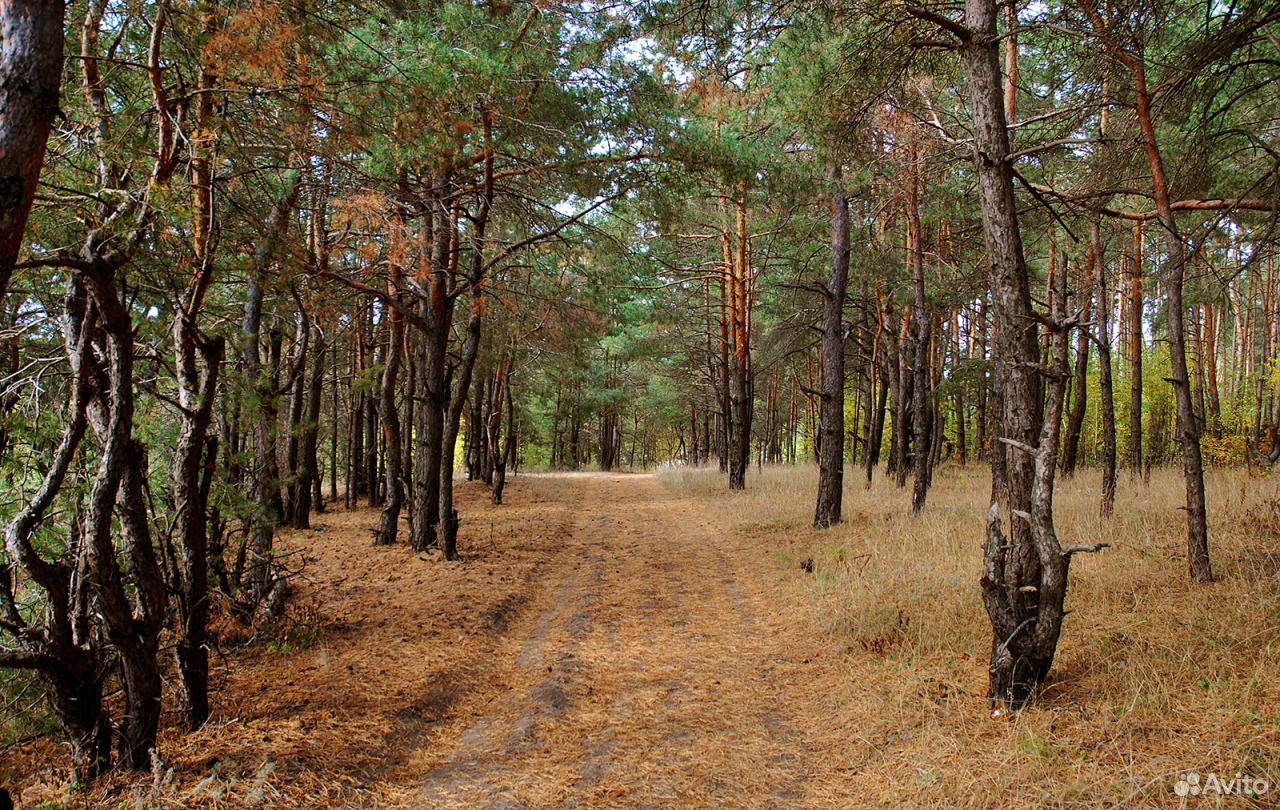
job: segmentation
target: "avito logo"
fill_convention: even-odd
[[[1211,771],[1203,776],[1195,770],[1180,774],[1173,787],[1174,793],[1180,797],[1207,795],[1218,795],[1263,796],[1269,791],[1269,783],[1265,778],[1249,776],[1238,773],[1232,778],[1226,778]]]

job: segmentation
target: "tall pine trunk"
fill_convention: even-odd
[[[1098,311],[1097,342],[1099,353],[1099,391],[1101,403],[1103,449],[1100,513],[1103,517],[1110,517],[1114,509],[1118,459],[1115,410],[1111,355],[1111,334],[1110,321],[1112,294],[1108,284],[1107,268],[1103,252],[1100,223],[1096,218],[1090,225],[1091,253],[1098,284]]]
[[[390,545],[396,542],[403,499],[401,452],[402,448],[401,427],[397,406],[397,385],[402,358],[405,328],[402,314],[398,309],[403,278],[403,264],[394,255],[390,264],[388,283],[388,297],[397,304],[387,310],[387,340],[386,357],[379,392],[379,406],[384,435],[386,462],[385,466],[384,503],[374,541],[375,545]],[[399,244],[403,223],[396,219],[392,225],[396,232],[392,245]]]
[[[992,0],[966,0],[963,23],[923,11],[915,11],[958,37],[973,118],[974,155],[995,322],[993,361],[996,407],[994,455],[991,504],[988,515],[982,582],[984,600],[993,629],[988,696],[997,710],[1022,707],[1047,675],[1052,664],[1062,623],[1070,553],[1059,545],[1053,528],[1052,499],[1058,447],[1063,378],[1053,373],[1046,416],[1040,350],[1014,196],[1010,140],[1003,99],[996,3]],[[1059,306],[1053,316],[1057,322],[1051,363],[1065,365],[1066,343]],[[1009,514],[1007,541],[1002,514]]]
[[[844,414],[844,336],[843,312],[848,280],[850,241],[849,208],[847,199],[841,186],[842,176],[839,163],[833,161],[827,178],[832,184],[832,267],[830,277],[823,290],[822,361],[821,373],[819,478],[814,528],[826,528],[840,522],[843,488]]]
[[[932,475],[931,454],[933,447],[933,398],[930,391],[931,377],[930,369],[932,326],[925,293],[924,260],[924,240],[919,213],[919,165],[914,136],[909,142],[909,159],[911,163],[910,187],[908,194],[908,216],[911,266],[914,280],[914,315],[917,334],[913,366],[913,393],[915,434],[912,512],[917,515],[923,510]]]

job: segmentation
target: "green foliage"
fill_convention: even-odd
[[[0,669],[0,723],[0,751],[33,737],[49,734],[56,730],[57,724],[42,698],[41,687],[35,675],[29,671]]]

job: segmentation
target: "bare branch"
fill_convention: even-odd
[[[1062,550],[1063,557],[1069,557],[1074,554],[1079,553],[1096,553],[1111,546],[1107,543],[1099,543],[1095,544],[1077,544],[1068,546]]]

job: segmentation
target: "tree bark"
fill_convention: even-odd
[[[891,340],[892,336],[886,325],[892,323],[891,310],[891,301],[881,293],[876,294],[878,323],[871,365],[872,384],[876,385],[878,375],[878,389],[875,408],[868,430],[867,454],[864,460],[866,485],[869,489],[873,479],[874,471],[879,462],[881,453],[891,377],[888,355],[881,340]]]
[[[1053,532],[1052,494],[1059,436],[1054,402],[1061,406],[1061,379],[1051,389],[1049,418],[1044,418],[1037,325],[1032,308],[1014,195],[1009,135],[1003,105],[995,0],[966,0],[963,24],[943,18],[940,23],[959,38],[974,126],[974,153],[994,313],[995,339],[993,349],[996,414],[994,454],[1004,458],[993,466],[992,497],[988,518],[982,581],[984,601],[993,627],[989,696],[996,710],[1022,707],[1051,668],[1061,627],[1068,560]],[[1006,508],[1011,516],[1007,543],[1001,515]],[[1066,340],[1059,334],[1059,350],[1065,358]],[[920,12],[937,23],[936,14]]]
[[[366,496],[368,507],[376,507],[379,503],[381,492],[379,469],[379,457],[380,442],[379,429],[380,406],[372,391],[367,396],[364,413],[365,421],[363,428],[365,457],[359,462],[363,464],[365,481],[367,486]],[[379,365],[377,331],[374,314],[370,306],[370,316],[368,322],[368,355],[373,369]],[[384,348],[382,360],[384,368],[386,364],[386,351]],[[384,311],[382,318],[389,317]]]
[[[279,497],[278,481],[273,473],[275,466],[275,383],[262,373],[261,330],[263,309],[264,287],[276,247],[287,231],[289,219],[300,190],[300,181],[295,179],[268,215],[263,234],[254,251],[254,270],[250,277],[244,311],[242,357],[247,388],[253,398],[256,428],[254,448],[254,498],[256,505],[250,549],[249,585],[254,599],[263,599],[271,586],[272,574],[271,560],[274,532],[280,516],[276,508]]]
[[[300,529],[310,529],[310,514],[314,505],[317,512],[323,511],[318,445],[324,382],[325,360],[327,354],[326,335],[319,323],[313,322],[311,329],[313,336],[311,354],[313,358],[306,387],[307,397],[301,441],[301,465],[293,526]]]
[[[463,412],[469,395],[476,361],[479,354],[484,306],[483,291],[485,264],[486,233],[494,192],[494,156],[491,141],[491,118],[486,114],[484,121],[486,152],[483,189],[473,221],[470,270],[467,276],[469,288],[470,308],[465,337],[453,381],[455,388],[448,406],[443,435],[439,505],[440,537],[444,554],[447,560],[458,560],[457,543],[459,517],[453,503],[454,455]]]
[[[427,293],[419,302],[419,313],[427,327],[417,341],[419,349],[417,379],[419,400],[414,465],[414,508],[412,532],[412,546],[416,552],[425,551],[438,543],[439,505],[444,415],[447,404],[445,387],[447,350],[452,317],[452,302],[447,289],[447,270],[452,238],[449,216],[445,201],[449,180],[448,172],[440,172],[434,181],[430,220],[431,224],[430,261],[417,285]]]
[[[1130,366],[1130,434],[1129,455],[1130,475],[1135,479],[1141,476],[1143,465],[1143,322],[1143,289],[1142,268],[1143,260],[1141,223],[1137,223],[1134,228],[1133,253],[1130,265],[1128,326],[1128,347]]]
[[[1093,297],[1092,287],[1096,277],[1096,261],[1089,255],[1090,278],[1082,280],[1081,289],[1087,291],[1080,309],[1082,325],[1077,328],[1075,344],[1075,357],[1072,388],[1073,399],[1068,418],[1063,450],[1062,471],[1064,477],[1072,477],[1077,465],[1080,441],[1088,402],[1088,370],[1091,341],[1087,324],[1091,316]],[[1090,246],[1090,254],[1094,248]]]
[[[287,519],[290,526],[297,527],[306,520],[298,516],[299,489],[310,484],[303,479],[302,462],[302,439],[307,393],[306,384],[307,380],[303,370],[310,358],[311,323],[305,311],[298,311],[293,356],[290,362],[291,369],[289,391],[288,436],[286,447],[286,473],[285,500],[283,514]]]
[[[1186,305],[1184,299],[1185,274],[1190,255],[1185,242],[1178,231],[1162,154],[1157,139],[1152,112],[1152,96],[1147,83],[1146,66],[1141,54],[1126,49],[1113,39],[1108,26],[1095,8],[1086,4],[1084,8],[1097,35],[1115,60],[1126,68],[1132,76],[1135,99],[1135,110],[1150,171],[1158,221],[1163,231],[1166,253],[1163,269],[1166,296],[1171,368],[1178,438],[1182,449],[1188,541],[1188,561],[1190,576],[1196,583],[1207,583],[1213,580],[1208,544],[1204,478],[1199,428],[1195,414],[1186,351]],[[1135,230],[1135,253],[1140,249],[1141,230]]]
[[[919,166],[914,134],[909,141],[910,176],[907,208],[910,246],[910,255],[914,281],[914,314],[917,336],[914,356],[913,385],[914,421],[916,426],[914,454],[914,478],[912,504],[912,513],[918,515],[923,510],[931,480],[931,473],[933,398],[930,390],[931,378],[930,372],[932,325],[925,294],[924,257],[924,240],[919,213]]]
[[[58,112],[63,63],[65,3],[60,0],[4,0],[0,5],[0,29],[3,33],[3,47],[0,51],[0,301],[4,298],[23,243],[25,228],[34,200],[49,135]]]
[[[386,458],[385,473],[385,499],[374,541],[374,545],[392,545],[396,542],[403,499],[401,426],[397,406],[397,383],[402,360],[405,331],[403,317],[397,306],[387,308],[387,349],[379,393],[379,407],[384,434]],[[391,248],[387,292],[392,301],[400,302],[404,276],[403,255],[404,222],[399,216],[392,220]]]
[[[93,780],[110,766],[111,723],[103,708],[103,680],[107,672],[97,633],[91,632],[90,613],[94,608],[89,589],[81,586],[90,560],[88,544],[83,542],[79,517],[71,522],[68,540],[69,561],[43,559],[31,539],[62,489],[88,427],[88,410],[96,391],[97,367],[92,368],[96,316],[80,281],[73,277],[66,301],[65,332],[68,360],[72,370],[71,389],[72,400],[64,432],[39,488],[4,528],[4,544],[10,563],[0,567],[0,617],[12,630],[13,648],[0,647],[0,666],[35,670],[54,715],[70,747],[74,778],[81,785]],[[42,590],[46,609],[31,616],[19,607],[11,571],[21,568],[32,585]],[[29,623],[42,616],[41,628]]]
[[[1110,517],[1114,510],[1117,470],[1117,446],[1113,380],[1112,375],[1110,314],[1111,310],[1111,291],[1107,284],[1107,269],[1103,253],[1100,223],[1096,218],[1090,225],[1091,252],[1095,273],[1098,280],[1098,311],[1097,342],[1099,353],[1099,370],[1103,441],[1102,482],[1100,513],[1103,517]]]
[[[188,295],[186,308],[177,316],[174,327],[179,399],[184,409],[174,458],[173,483],[175,514],[173,534],[178,544],[177,595],[179,627],[176,655],[184,697],[186,724],[191,728],[200,728],[209,717],[207,625],[209,609],[209,569],[208,514],[209,491],[217,459],[217,440],[208,436],[217,389],[217,380],[225,343],[220,337],[209,341],[199,334],[194,318],[199,309],[207,279],[196,278]],[[197,366],[197,353],[202,356],[203,370]],[[202,268],[200,275],[207,276],[209,268]]]
[[[83,535],[88,548],[88,575],[107,634],[119,656],[125,701],[118,746],[121,764],[132,770],[150,769],[160,718],[162,684],[158,654],[168,595],[151,536],[144,495],[145,452],[132,433],[134,417],[134,347],[132,319],[118,292],[118,272],[124,261],[121,257],[105,258],[95,254],[95,236],[91,234],[84,251],[86,269],[79,271],[98,311],[106,341],[105,365],[98,372],[106,387],[98,392],[96,430],[101,441],[99,461],[83,520]],[[124,557],[128,562],[132,599],[116,555],[113,520],[118,506]]]
[[[729,441],[729,487],[732,491],[745,489],[745,477],[750,458],[750,444],[754,399],[750,361],[750,323],[748,286],[750,270],[747,225],[747,191],[745,182],[739,182],[735,195],[734,252],[729,250],[729,234],[726,226],[725,241],[726,262],[729,269],[730,316],[730,334],[732,345],[732,363],[730,368],[728,437]]]
[[[510,371],[514,364],[513,361],[509,364],[506,382],[502,387],[505,392],[506,429],[501,452],[495,452],[495,465],[492,503],[500,506],[503,502],[507,468],[514,457],[516,445],[515,413],[513,395],[510,382]],[[504,408],[503,402],[498,402],[495,407],[495,412],[499,421],[502,417]]]
[[[910,469],[910,461],[915,430],[914,421],[914,374],[911,366],[915,355],[915,347],[912,326],[915,321],[914,311],[905,314],[901,320],[895,354],[896,366],[893,371],[897,380],[894,402],[894,419],[890,466],[893,473],[896,486],[904,488]]]
[[[1177,429],[1182,451],[1188,536],[1188,560],[1190,576],[1197,584],[1214,581],[1208,546],[1204,477],[1198,426],[1195,416],[1187,364],[1184,289],[1185,269],[1190,255],[1178,230],[1170,200],[1163,162],[1156,138],[1151,112],[1151,100],[1142,63],[1131,56],[1130,68],[1134,78],[1137,112],[1152,178],[1157,207],[1166,242],[1165,285],[1168,302],[1167,312]]]
[[[844,419],[844,335],[843,312],[848,282],[850,241],[849,204],[841,185],[842,174],[839,162],[833,161],[827,177],[832,186],[832,265],[829,279],[823,290],[822,358],[819,432],[822,436],[819,455],[819,480],[814,522],[815,528],[827,528],[841,521],[843,485]]]

